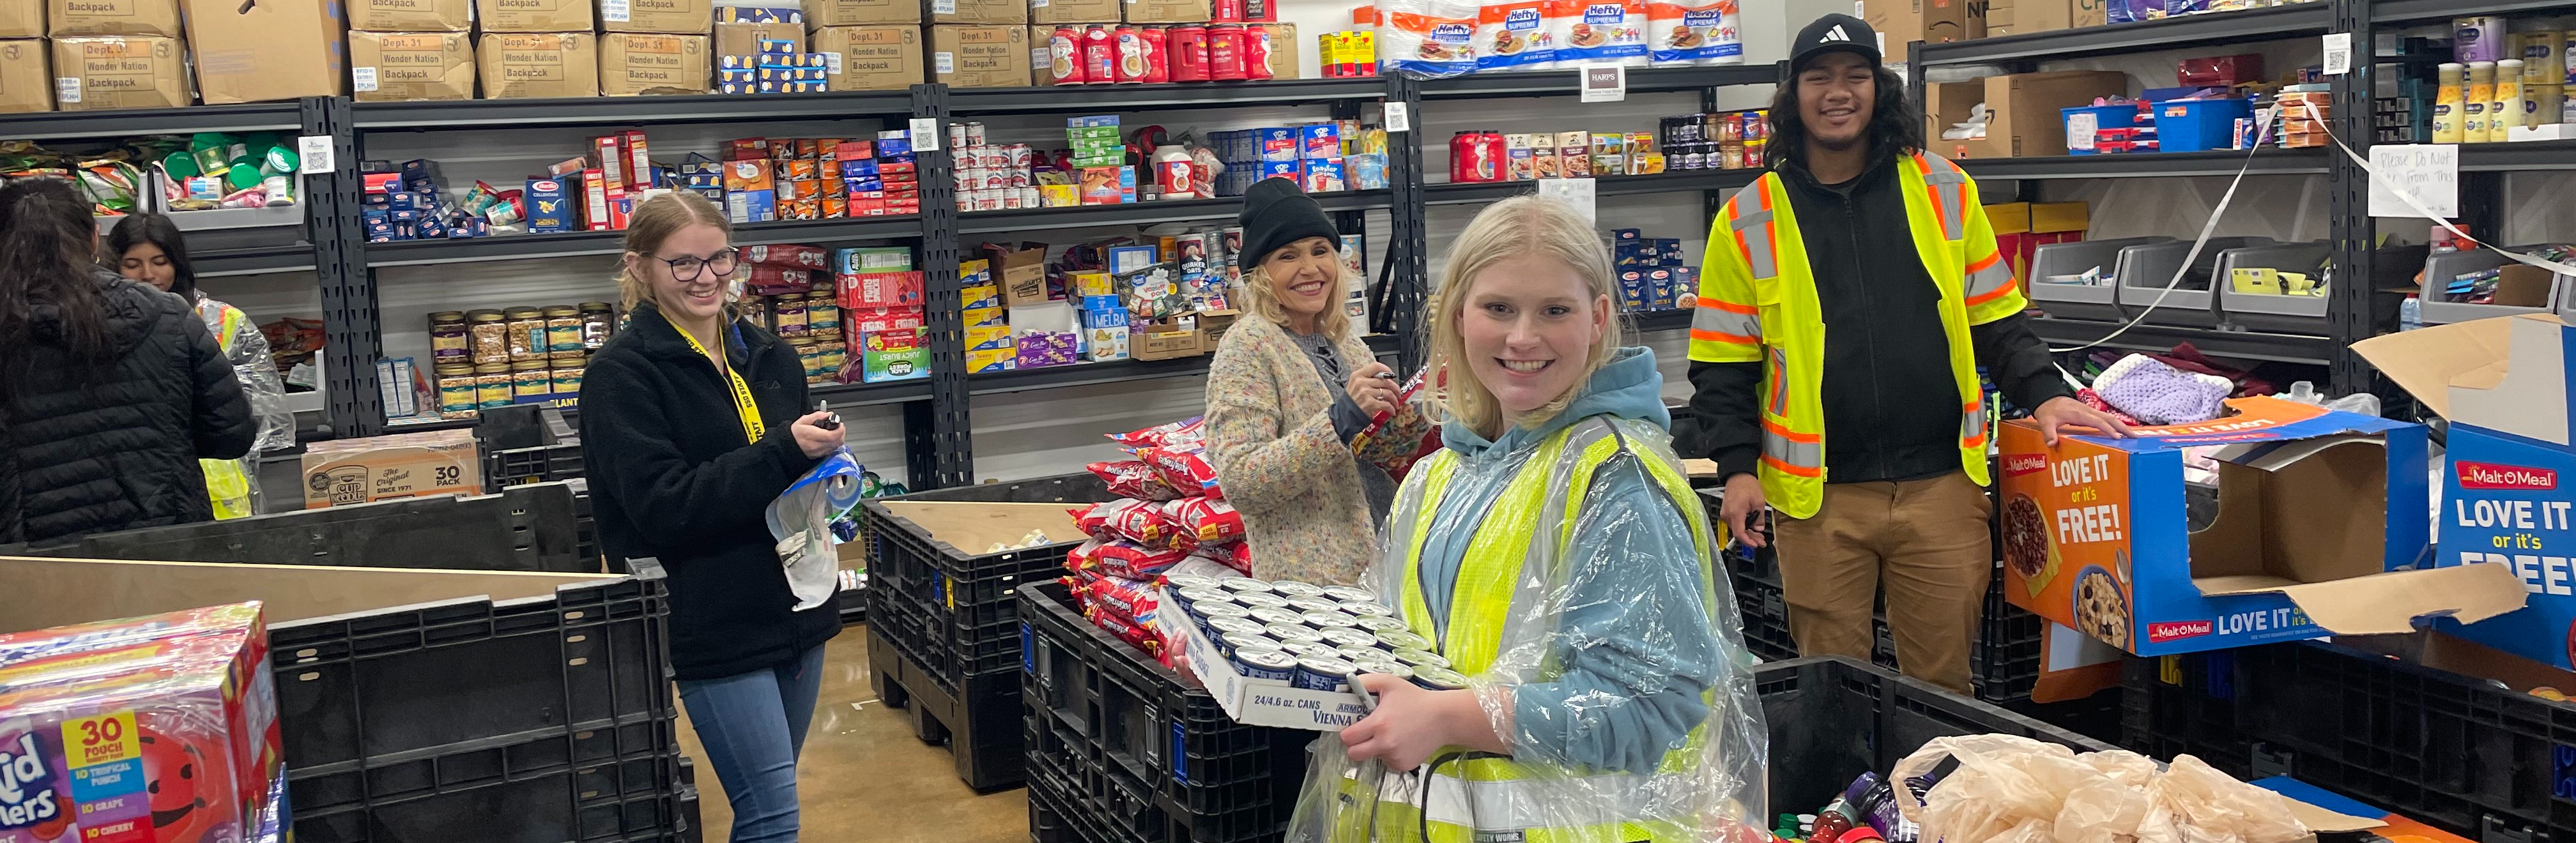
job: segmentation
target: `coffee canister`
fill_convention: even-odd
[[[1167,36],[1170,82],[1202,82],[1209,80],[1208,53],[1208,28],[1200,24],[1172,27]]]
[[[1245,62],[1246,38],[1245,28],[1240,25],[1215,25],[1209,27],[1207,36],[1209,77],[1211,81],[1241,81],[1247,79]]]

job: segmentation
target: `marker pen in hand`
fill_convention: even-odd
[[[836,413],[816,423],[816,427],[825,430],[839,430],[842,426],[840,418]],[[816,412],[828,412],[828,400],[817,400]]]

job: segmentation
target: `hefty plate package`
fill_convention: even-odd
[[[2576,377],[2576,329],[2556,316],[2538,314],[2484,319],[2380,336],[2353,344],[2354,350],[2450,422],[2441,496],[2433,511],[2440,567],[2504,568],[2529,596],[2529,606],[2493,619],[2443,631],[2561,669],[2576,669],[2576,527],[2576,442],[2570,442],[2571,377]]]
[[[263,839],[263,825],[274,821],[275,783],[282,779],[282,749],[261,604],[248,602],[125,620],[0,635],[0,786],[0,843],[157,843],[161,841],[239,841]]]
[[[1566,21],[1549,15],[1550,0],[1507,0],[1481,5],[1476,37],[1476,66],[1481,70],[1522,69],[1544,69],[1554,66]]]
[[[2133,654],[2155,656],[2343,634],[2405,633],[2421,618],[2487,619],[2521,606],[2521,584],[2502,566],[2432,569],[2426,525],[2428,432],[2420,425],[2264,397],[2229,400],[2227,414],[2204,423],[2137,428],[2129,439],[2069,435],[2049,449],[2033,422],[2018,419],[2002,425],[1998,499],[2008,601]],[[2187,521],[2183,472],[2185,449],[2203,449],[2218,462],[2218,507],[2214,520],[2197,530]]]
[[[1646,0],[1549,0],[1551,17],[1565,20],[1565,38],[1555,57],[1564,66],[1605,63],[1641,66],[1647,65],[1647,40],[1648,10]]]

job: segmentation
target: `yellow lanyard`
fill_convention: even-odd
[[[747,440],[752,443],[758,443],[765,435],[765,427],[758,408],[751,393],[742,377],[709,351],[686,330],[663,314],[665,319],[697,353],[709,360],[728,379],[732,398]]]

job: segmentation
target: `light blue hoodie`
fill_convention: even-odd
[[[1524,761],[1648,773],[1710,715],[1702,695],[1714,684],[1726,657],[1702,592],[1701,578],[1708,565],[1693,545],[1687,516],[1650,480],[1637,455],[1622,455],[1605,464],[1590,487],[1565,557],[1571,594],[1558,631],[1560,675],[1552,682],[1520,685],[1514,692],[1514,754]],[[1500,469],[1545,438],[1589,416],[1608,415],[1670,427],[1654,355],[1644,347],[1626,347],[1594,374],[1564,412],[1535,428],[1512,427],[1492,442],[1454,421],[1442,429],[1444,444],[1464,462],[1438,504],[1433,524],[1459,527],[1429,530],[1420,559],[1421,586],[1431,615],[1444,640],[1451,597],[1473,528],[1490,511],[1512,472]]]

